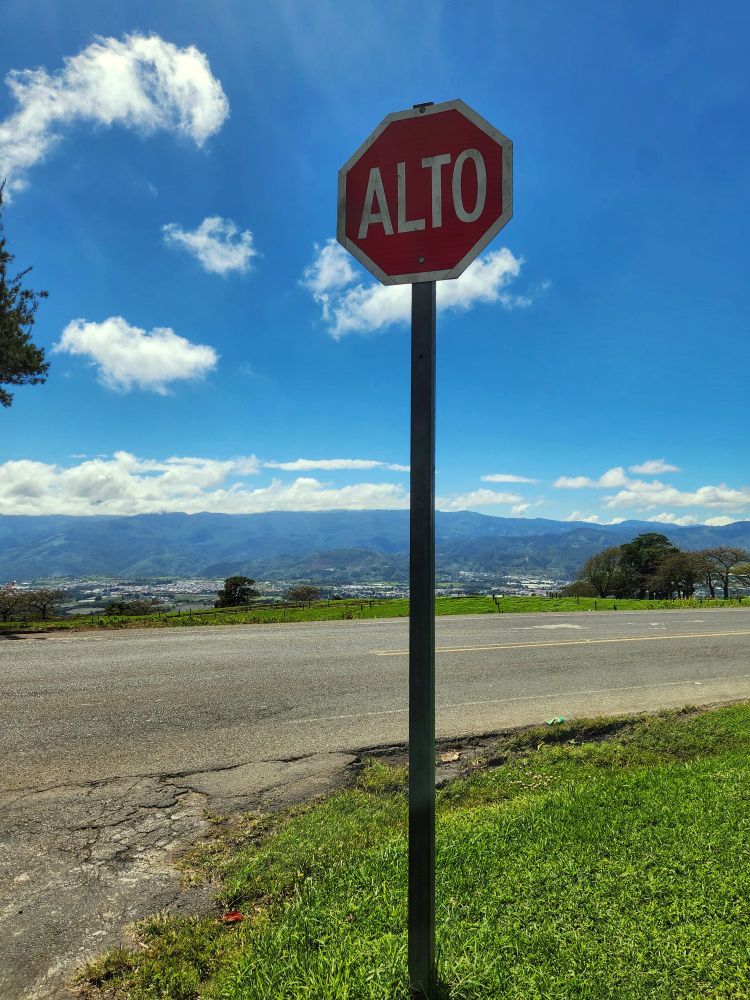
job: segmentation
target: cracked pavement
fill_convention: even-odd
[[[123,927],[154,912],[166,910],[183,914],[205,913],[213,908],[212,886],[183,886],[173,863],[176,854],[208,831],[207,814],[223,815],[238,811],[275,809],[325,793],[347,779],[347,767],[358,759],[352,754],[334,753],[240,762],[206,770],[109,778],[0,793],[2,836],[0,844],[0,945],[0,996],[5,1000],[70,997],[64,982],[78,965],[109,947],[121,944]]]
[[[404,744],[407,734],[407,620],[97,632],[0,642],[0,1000],[43,1000],[70,997],[64,986],[82,961],[125,941],[127,925],[158,910],[199,914],[213,907],[212,887],[182,887],[174,859],[208,830],[207,813],[222,815],[248,810],[267,811],[312,798],[346,781],[362,747]],[[750,610],[457,617],[437,620],[437,726],[446,740],[479,736],[557,716],[612,714],[750,698]]]

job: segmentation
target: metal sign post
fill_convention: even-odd
[[[435,375],[436,345],[436,282],[430,281],[412,284],[411,353],[411,450],[409,672],[409,832],[408,953],[409,981],[412,997],[432,998],[435,984],[435,573]]]
[[[436,991],[435,926],[435,529],[434,496],[436,280],[458,278],[512,217],[512,142],[461,100],[436,104],[424,103],[387,116],[339,171],[337,240],[385,285],[412,283],[409,691],[409,865],[408,940],[409,983],[412,997],[433,1000]]]

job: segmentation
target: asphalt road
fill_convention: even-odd
[[[117,940],[122,924],[156,908],[200,909],[206,898],[179,892],[168,860],[175,850],[205,829],[204,812],[275,806],[333,787],[361,748],[403,742],[407,736],[407,620],[377,620],[268,626],[202,627],[68,635],[0,642],[0,998],[63,996],[60,984],[78,960]],[[489,733],[550,718],[629,712],[750,697],[750,609],[473,616],[437,620],[437,725],[439,735],[451,738]]]

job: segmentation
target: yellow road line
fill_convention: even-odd
[[[665,635],[652,635],[637,637],[630,636],[624,637],[597,639],[589,639],[524,643],[495,644],[454,647],[436,647],[436,653],[450,653],[518,649],[580,645],[590,645],[635,642],[648,642],[681,639],[703,638],[750,635],[750,630],[677,634]],[[374,650],[372,654],[383,657],[401,657],[409,655],[408,650]]]

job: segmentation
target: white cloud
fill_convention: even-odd
[[[443,511],[462,511],[478,506],[501,504],[506,505],[522,503],[523,498],[517,494],[497,492],[487,489],[480,489],[464,494],[451,497],[436,498],[436,507]]]
[[[19,190],[26,186],[26,173],[60,141],[62,129],[80,120],[107,127],[117,124],[146,134],[161,129],[186,136],[200,146],[221,127],[229,112],[228,102],[219,81],[213,76],[206,56],[193,46],[180,48],[156,35],[131,34],[121,39],[99,38],[75,56],[65,58],[63,68],[53,74],[42,68],[11,71],[5,79],[18,106],[15,112],[0,123],[0,177],[8,177],[8,191]]]
[[[622,524],[626,518],[620,517],[615,517],[609,520],[602,520],[600,516],[595,514],[586,515],[579,511],[574,511],[562,520],[569,522],[579,522],[595,524],[600,524],[604,526]]]
[[[700,523],[699,519],[693,515],[687,515],[681,516],[671,513],[664,512],[650,517],[649,521],[680,526],[687,526],[696,525]],[[724,523],[730,523],[728,521]]]
[[[737,520],[737,517],[719,516],[707,518],[705,522],[706,526],[722,526],[733,523]]]
[[[253,513],[276,510],[306,510],[407,508],[409,503],[408,493],[400,485],[361,483],[335,488],[311,478],[300,477],[286,484],[274,479],[269,485],[251,487],[244,480],[259,473],[261,463],[254,455],[222,461],[195,457],[172,457],[163,461],[145,460],[121,451],[110,457],[86,461],[68,468],[26,460],[0,463],[0,514],[128,515],[140,513],[181,512]]]
[[[595,480],[585,476],[569,477],[563,476],[558,478],[553,485],[557,488],[575,489],[586,488],[610,488],[627,485],[628,479],[622,467],[615,467],[608,470]]]
[[[617,487],[626,484],[628,480],[622,467],[616,467],[604,472],[597,482],[596,486],[608,488]]]
[[[315,244],[315,256],[313,262],[304,270],[301,284],[311,292],[315,300],[322,305],[323,319],[328,322],[332,321],[331,304],[337,292],[356,281],[357,273],[351,263],[351,257],[334,239],[330,239],[322,246]]]
[[[649,459],[638,465],[633,465],[629,467],[629,471],[637,474],[648,475],[656,475],[682,471],[681,469],[668,463],[663,459]]]
[[[480,476],[482,482],[503,483],[530,484],[537,484],[540,480],[512,474],[501,474],[491,474]]]
[[[240,232],[235,223],[217,216],[213,216],[205,218],[194,231],[187,231],[173,223],[162,226],[164,241],[169,245],[182,246],[195,257],[207,272],[225,275],[233,271],[244,272],[249,271],[251,259],[259,253],[254,247],[252,233],[248,230]]]
[[[375,282],[357,283],[358,275],[351,263],[350,254],[332,238],[322,246],[316,244],[314,262],[303,272],[302,283],[321,306],[323,319],[333,337],[338,339],[348,333],[371,333],[393,324],[408,322],[410,318],[411,290],[409,285],[385,286]],[[437,301],[439,309],[467,310],[479,303],[499,303],[508,309],[530,306],[532,300],[529,296],[511,295],[506,289],[507,284],[519,275],[523,260],[514,256],[506,247],[476,259],[458,279],[437,283]]]
[[[587,488],[610,488],[624,487],[620,491],[603,497],[604,505],[610,509],[628,505],[649,512],[660,507],[677,507],[717,508],[736,511],[750,505],[750,487],[733,488],[724,484],[702,486],[693,491],[683,491],[657,480],[634,479],[627,476],[623,467],[613,467],[596,480],[585,476],[558,478],[553,485],[558,488],[574,489]],[[704,523],[699,517],[691,515],[679,516],[667,511],[649,519],[674,524],[693,524]],[[662,459],[651,459],[638,466],[631,466],[630,471],[681,471],[675,466],[670,465]]]
[[[562,476],[557,479],[552,485],[556,488],[578,489],[580,488],[591,487],[595,485],[595,481],[585,476],[570,477]]]
[[[723,484],[718,486],[708,485],[700,487],[694,491],[682,491],[657,481],[630,480],[625,489],[614,495],[604,497],[605,505],[610,508],[621,506],[634,506],[648,510],[663,506],[738,509],[750,505],[750,488],[733,489]]]
[[[408,472],[409,466],[397,464],[393,464],[375,460],[351,459],[299,459],[287,462],[264,462],[265,467],[278,469],[286,471],[300,471],[323,470],[327,471],[340,470],[369,470],[379,468],[391,471]]]
[[[258,485],[258,479],[267,465],[254,455],[215,459],[192,456],[174,456],[164,459],[145,459],[121,450],[111,455],[98,456],[65,466],[27,460],[0,462],[0,514],[69,514],[74,515],[155,513],[173,511],[231,513],[253,513],[277,510],[310,510],[407,509],[409,504],[408,488],[403,484],[360,482],[340,487],[306,476],[297,476],[290,483],[275,479]],[[464,510],[491,505],[508,505],[511,516],[524,516],[530,505],[517,495],[484,489],[437,499],[436,507],[448,511]],[[724,515],[707,518],[663,512],[649,518],[656,524],[691,524],[724,525],[738,519]],[[575,510],[566,520],[605,524],[619,524],[624,518],[615,516],[609,521]],[[320,460],[329,462],[370,460]],[[360,467],[346,465],[353,472]],[[376,467],[392,467],[381,462]]]
[[[570,522],[576,522],[597,523],[600,521],[600,517],[594,514],[590,515],[584,515],[580,510],[576,510],[564,518],[565,521]]]
[[[169,328],[156,328],[150,332],[131,326],[121,317],[111,317],[100,323],[73,320],[65,329],[60,340],[52,349],[57,352],[88,357],[97,366],[101,382],[109,388],[126,391],[136,387],[165,394],[170,383],[179,380],[199,378],[215,368],[219,357],[211,346],[195,344],[176,334]]]

